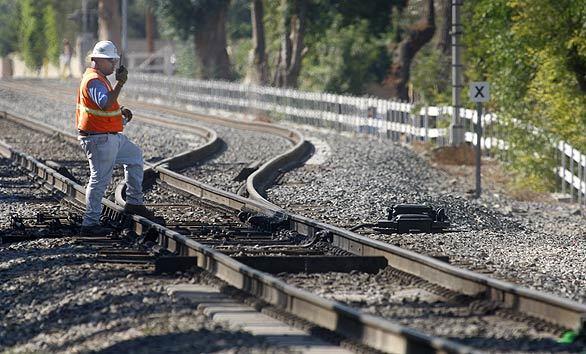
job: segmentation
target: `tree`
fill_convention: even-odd
[[[248,78],[250,82],[261,85],[265,85],[267,82],[267,58],[265,46],[265,40],[264,25],[263,21],[264,17],[264,9],[262,0],[253,0],[251,8],[252,32],[253,49],[251,57],[252,57]]]
[[[389,19],[391,15],[392,8],[389,4],[389,0],[370,0],[367,7],[362,0],[313,0],[308,5],[307,26],[304,42],[308,49],[303,58],[299,81],[299,86],[304,89],[361,95],[366,92],[373,93],[378,89],[377,84],[384,79],[389,65],[389,57],[387,49],[387,40],[392,27]]]
[[[553,178],[554,155],[550,147],[561,139],[565,140],[582,152],[586,152],[586,137],[583,132],[586,126],[586,93],[583,88],[583,81],[586,71],[583,66],[586,61],[586,10],[582,1],[560,0],[480,0],[464,5],[464,28],[468,75],[471,81],[479,79],[479,72],[491,85],[491,109],[507,127],[507,140],[509,144],[509,166],[517,172],[517,180],[521,185],[533,180],[535,185],[551,185]],[[539,134],[527,133],[532,132],[539,128]]]
[[[98,0],[98,36],[99,40],[107,40],[111,41],[115,44],[119,51],[122,49],[121,44],[121,24],[120,5],[118,0]]]
[[[145,7],[145,30],[147,45],[147,50],[149,53],[153,53],[155,49],[154,42],[154,25],[155,19],[153,11],[150,5],[147,4]]]
[[[280,23],[281,35],[281,41],[277,67],[275,73],[273,84],[279,87],[296,87],[301,67],[301,63],[302,57],[306,50],[304,46],[304,37],[306,28],[307,4],[307,0],[281,0],[281,11],[282,15]]]
[[[46,56],[51,62],[55,64],[59,64],[59,56],[61,52],[61,44],[57,22],[56,17],[56,11],[51,3],[47,3],[44,9],[43,14],[43,19],[45,38],[47,45],[47,49]]]
[[[19,24],[21,16],[20,2],[17,0],[0,0],[0,56],[4,56],[18,49],[19,43],[19,38],[18,33],[20,32],[19,28]]]
[[[44,30],[42,6],[38,6],[40,2],[33,0],[23,0],[21,3],[21,16],[22,20],[21,25],[20,50],[25,62],[26,66],[35,70],[39,70],[43,64],[43,59],[45,58],[47,47]]]
[[[410,77],[410,68],[414,57],[421,48],[432,39],[435,31],[435,13],[433,0],[425,0],[423,8],[420,11],[422,15],[420,20],[404,28],[404,32],[399,34],[400,41],[393,44],[391,48],[393,53],[392,63],[387,77],[384,84],[390,96],[400,99],[405,100],[409,99],[407,87]]]
[[[195,49],[195,54],[199,62],[199,77],[203,79],[222,79],[229,80],[233,78],[230,62],[226,48],[226,18],[229,0],[157,0],[159,11],[172,29],[183,39],[193,38]]]
[[[437,19],[438,25],[438,29],[436,35],[435,42],[435,46],[442,54],[447,55],[450,53],[451,47],[451,34],[450,36],[452,21],[452,11],[451,4],[452,0],[437,0],[438,14]]]

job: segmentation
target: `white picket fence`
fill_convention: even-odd
[[[419,141],[432,142],[440,146],[447,145],[448,133],[447,127],[451,118],[452,108],[447,106],[439,107],[432,106],[417,108],[412,104],[375,98],[308,92],[296,90],[216,81],[205,81],[160,75],[141,74],[133,76],[126,86],[126,93],[141,98],[154,100],[161,99],[197,111],[206,112],[215,111],[257,115],[264,114],[273,118],[289,120],[298,123],[333,129],[338,131],[372,135],[377,137],[407,142]],[[560,192],[569,195],[581,204],[586,204],[586,155],[564,142],[555,145],[560,163],[555,172],[560,177]],[[499,124],[498,118],[493,114],[485,114],[481,117],[483,129],[482,147],[486,154],[506,155],[509,145],[507,141],[507,128]],[[478,121],[476,110],[460,109],[460,115],[466,129],[465,141],[476,144],[474,128]],[[538,130],[532,129],[531,133],[536,134]]]

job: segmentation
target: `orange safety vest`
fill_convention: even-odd
[[[77,96],[76,123],[77,129],[87,132],[94,132],[98,133],[105,132],[121,132],[123,129],[123,122],[121,110],[118,102],[114,102],[108,109],[102,110],[90,97],[88,85],[91,80],[98,79],[107,86],[109,92],[113,90],[111,84],[104,75],[94,68],[88,68],[83,75]]]

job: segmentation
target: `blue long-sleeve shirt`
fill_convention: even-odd
[[[108,89],[104,83],[97,79],[92,79],[88,84],[88,86],[90,97],[94,103],[96,103],[102,110],[106,110],[106,105],[108,98]]]

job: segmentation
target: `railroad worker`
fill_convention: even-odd
[[[150,219],[154,217],[153,213],[144,206],[143,201],[142,183],[143,179],[143,156],[140,148],[121,133],[125,124],[132,119],[132,111],[119,105],[118,97],[127,79],[128,73],[124,66],[120,66],[115,75],[117,81],[113,89],[107,77],[113,73],[119,57],[115,45],[110,41],[100,41],[94,47],[90,56],[91,64],[83,75],[77,96],[76,125],[79,132],[78,139],[89,161],[90,177],[86,189],[86,210],[83,219],[80,236],[104,236],[113,231],[111,228],[100,225],[101,201],[111,180],[113,169],[116,164],[123,164],[126,186],[127,203],[123,211],[128,213],[140,215]]]

